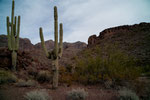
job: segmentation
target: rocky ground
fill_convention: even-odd
[[[103,87],[97,86],[89,86],[77,85],[73,85],[70,87],[62,86],[58,86],[60,87],[56,90],[52,90],[50,86],[46,86],[42,85],[44,86],[40,85],[42,86],[28,87],[23,87],[9,86],[9,89],[8,86],[6,86],[0,87],[0,96],[1,100],[25,100],[24,97],[25,93],[30,92],[28,91],[39,90],[46,90],[53,99],[54,100],[66,100],[66,98],[67,92],[73,89],[75,89],[82,88],[86,90],[84,91],[88,92],[88,95],[87,100],[116,100],[117,98],[117,91],[112,90],[108,90],[101,88]]]

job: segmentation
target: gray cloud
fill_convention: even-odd
[[[67,24],[67,27],[69,27],[71,31],[70,30],[71,33],[66,36],[65,40],[67,41],[71,41],[71,42],[79,40],[86,42],[87,42],[88,37],[93,34],[97,34],[98,35],[100,31],[104,30],[103,29],[119,25],[130,24],[138,23],[142,21],[149,21],[150,17],[149,18],[150,14],[147,10],[150,8],[148,2],[145,2],[149,0],[142,1],[140,0],[112,0],[114,1],[106,0],[86,0],[84,3],[83,1],[79,2],[75,2],[75,0],[68,0],[68,2],[60,2],[61,7],[65,9],[65,10],[62,15],[63,15],[63,18]]]

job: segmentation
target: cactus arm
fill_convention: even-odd
[[[39,32],[40,30],[40,33],[41,45],[47,57],[49,57],[49,54],[45,45],[44,39],[43,32],[42,28],[40,26]]]
[[[9,17],[7,15],[7,34],[8,46],[9,50],[12,50],[11,45],[11,39],[9,27],[10,26]]]
[[[55,49],[54,47],[55,56],[58,57],[58,20],[57,7],[55,5],[54,10],[54,29],[55,43]]]
[[[18,17],[18,21],[17,28],[16,41],[16,50],[20,49],[19,48],[19,41],[20,29],[20,19],[21,19],[19,15]]]
[[[11,24],[12,22],[11,26],[13,27],[14,19],[14,12],[15,4],[14,0],[12,2],[12,7],[11,20]],[[11,31],[14,32],[12,31],[13,29],[12,27]]]
[[[11,42],[12,50],[15,50],[15,43],[14,30],[14,23],[13,25],[14,21],[14,8],[15,4],[14,0],[12,2],[12,9],[11,22]]]
[[[64,24],[60,23],[60,26],[59,35],[60,33],[59,38],[59,57],[63,56],[62,55],[63,49],[63,25]]]
[[[16,25],[17,21],[17,17],[15,15],[14,26],[14,36],[16,36],[16,31],[17,25],[16,27],[17,23]]]

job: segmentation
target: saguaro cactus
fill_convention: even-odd
[[[54,32],[55,42],[55,46],[53,50],[48,52],[48,51],[45,45],[43,34],[42,28],[39,29],[40,33],[41,44],[44,51],[47,57],[48,58],[53,60],[53,64],[52,68],[53,74],[53,83],[52,85],[53,89],[57,88],[58,86],[58,82],[59,70],[58,59],[62,56],[63,48],[63,25],[64,24],[60,23],[59,38],[59,45],[58,42],[58,19],[57,8],[55,5],[54,10]]]
[[[17,57],[17,51],[19,47],[19,40],[20,26],[20,17],[19,15],[17,19],[16,15],[14,18],[15,1],[13,0],[12,3],[12,10],[11,19],[11,23],[9,20],[9,16],[7,16],[7,31],[8,45],[9,50],[13,53],[11,54],[12,58],[12,68],[15,72],[16,69]],[[17,20],[18,18],[18,22],[17,24]]]

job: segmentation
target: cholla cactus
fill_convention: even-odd
[[[48,52],[47,48],[46,48],[43,35],[43,31],[42,28],[39,29],[40,33],[41,44],[44,51],[47,57],[48,58],[53,60],[53,65],[52,69],[53,73],[53,82],[52,86],[54,89],[58,87],[58,72],[59,74],[58,69],[59,71],[58,59],[62,56],[63,48],[63,25],[64,24],[60,23],[59,40],[59,45],[58,42],[58,19],[57,8],[55,5],[54,10],[54,29],[55,45],[54,50]]]
[[[7,17],[7,31],[8,45],[9,50],[12,51],[12,55],[11,53],[12,59],[12,67],[14,68],[11,68],[15,71],[16,70],[17,56],[17,51],[19,47],[19,40],[20,26],[20,17],[19,15],[17,19],[16,15],[14,18],[14,11],[15,5],[15,1],[13,0],[12,3],[12,12],[11,17],[11,21],[10,23],[8,15]],[[17,20],[18,18],[18,22],[17,24]]]

